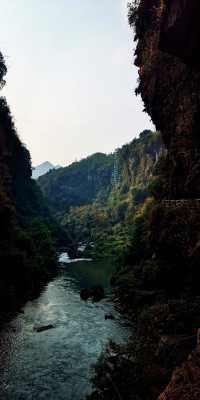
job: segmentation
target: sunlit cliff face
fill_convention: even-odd
[[[175,3],[171,2],[167,2],[163,0],[142,0],[139,4],[136,15],[135,22],[137,45],[135,62],[139,69],[139,85],[137,90],[142,96],[147,111],[150,115],[158,130],[161,130],[164,142],[169,151],[170,169],[170,191],[172,196],[177,198],[198,197],[200,194],[200,184],[199,179],[200,165],[199,161],[200,141],[198,133],[200,109],[200,68],[198,64],[192,65],[181,59],[178,53],[175,55],[170,54],[170,50],[166,51],[162,50],[165,43],[163,38],[168,37],[163,34],[165,25],[165,21],[171,21],[169,25],[173,23],[173,28],[180,29],[186,34],[191,21],[189,17],[194,16],[190,7],[190,15],[186,18],[185,11],[188,2],[177,1],[178,8],[172,7],[170,12],[169,6]],[[172,19],[173,9],[176,14]],[[181,14],[181,4],[184,8]]]

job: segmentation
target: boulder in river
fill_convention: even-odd
[[[39,332],[37,333],[42,332],[43,332],[54,328],[55,327],[51,324],[47,325],[38,327],[34,327],[34,331]]]
[[[83,288],[85,289],[81,289],[80,296],[81,299],[85,301],[87,301],[91,296],[91,290],[87,288]]]
[[[87,299],[91,299],[95,302],[101,301],[105,296],[105,293],[103,287],[100,285],[89,288],[85,288],[81,290],[80,295],[81,299],[85,301],[89,300]]]
[[[105,320],[115,320],[115,319],[114,315],[110,314],[105,314]]]

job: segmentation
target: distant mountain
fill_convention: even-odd
[[[59,165],[54,166],[53,164],[47,161],[45,162],[34,168],[33,167],[33,171],[32,175],[33,179],[37,179],[41,176],[45,174],[51,170],[53,170],[61,168]]]
[[[64,213],[72,206],[77,207],[91,203],[98,197],[98,193],[102,195],[106,192],[111,190],[111,184],[114,161],[114,156],[101,153],[96,153],[88,157],[56,171],[52,170],[43,176],[41,176],[38,182],[52,209],[57,213]]]
[[[53,170],[39,178],[38,182],[55,216],[60,216],[65,214],[69,211],[71,207],[80,207],[97,202],[97,201],[106,204],[112,193],[115,200],[113,207],[118,203],[125,203],[129,204],[133,196],[135,202],[143,202],[148,195],[147,190],[153,171],[162,149],[160,134],[156,132],[145,130],[140,135],[138,139],[134,139],[131,143],[125,145],[114,153],[110,154],[96,153],[86,158],[72,164],[57,171]],[[116,189],[119,193],[118,199],[116,199]]]

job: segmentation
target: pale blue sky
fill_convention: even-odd
[[[129,141],[141,131],[152,126],[148,117],[142,112],[143,108],[141,100],[135,97],[134,90],[137,85],[137,69],[132,65],[133,53],[133,35],[128,26],[126,19],[126,0],[1,0],[0,47],[5,57],[9,69],[6,88],[2,92],[7,98],[15,118],[17,128],[20,136],[31,152],[34,165],[48,160],[54,163],[64,165],[97,151],[109,152]]]

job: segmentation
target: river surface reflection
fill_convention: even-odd
[[[129,331],[122,318],[114,308],[109,293],[109,280],[113,270],[113,266],[105,262],[95,262],[79,261],[75,263],[63,263],[60,274],[46,286],[38,299],[27,303],[24,307],[23,312],[6,325],[0,333],[0,400],[8,400],[60,400],[83,400],[91,390],[92,366],[96,361],[110,339],[118,343],[127,342]],[[99,303],[86,302],[80,301],[80,288],[89,287],[96,284],[103,284],[107,294],[106,299]],[[33,331],[35,327],[42,326],[52,324],[54,328],[40,333]],[[105,320],[105,314],[111,314],[115,315],[115,320]]]

